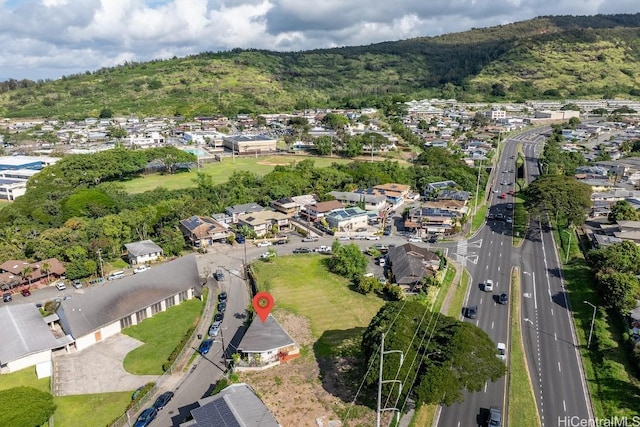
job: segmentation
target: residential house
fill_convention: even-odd
[[[270,205],[275,210],[284,214],[288,216],[293,216],[299,213],[301,206],[293,199],[289,197],[284,197],[277,200],[272,201]]]
[[[426,201],[423,205],[423,207],[436,209],[443,210],[448,210],[456,213],[458,217],[462,217],[467,214],[468,210],[467,202],[455,199],[439,199],[435,200]]]
[[[408,185],[393,183],[387,183],[385,184],[377,185],[373,187],[374,191],[385,196],[388,202],[391,206],[392,211],[398,208],[409,198],[410,190],[410,186]]]
[[[426,184],[424,192],[424,195],[428,197],[432,197],[442,190],[449,189],[458,189],[458,184],[454,181],[448,180],[446,181],[434,182]]]
[[[111,336],[118,334],[123,329],[141,322],[145,319],[185,301],[202,295],[202,284],[206,279],[200,278],[197,266],[195,253],[190,255],[162,264],[142,274],[125,276],[112,285],[87,288],[84,293],[77,293],[70,299],[62,299],[56,312],[59,319],[59,324],[64,333],[72,336],[76,349],[80,351]]]
[[[244,383],[236,383],[228,386],[216,394],[199,400],[196,408],[190,410],[191,419],[181,424],[180,427],[208,427],[217,426],[280,427],[280,425],[261,399],[257,395],[251,387]]]
[[[308,220],[314,222],[319,220],[323,218],[330,213],[336,210],[343,209],[344,207],[343,203],[337,200],[329,200],[331,201],[319,202],[314,202],[313,204],[305,205],[303,210],[301,211],[301,215],[305,216]]]
[[[471,193],[467,191],[457,190],[445,189],[447,190],[441,190],[437,192],[436,198],[439,200],[454,200],[467,202],[471,198]]]
[[[368,216],[366,211],[358,207],[351,207],[343,209],[335,210],[325,216],[329,228],[341,232],[347,232],[354,231],[362,227],[366,227],[368,223]]]
[[[445,209],[426,207],[417,207],[410,210],[404,224],[405,228],[414,230],[418,233],[451,234],[455,232],[455,226],[459,216],[457,212]]]
[[[612,232],[614,236],[622,240],[632,241],[633,242],[640,245],[640,221],[616,221],[619,231]]]
[[[31,263],[21,260],[10,260],[0,264],[0,286],[4,291],[22,285],[28,286],[45,284],[49,282],[62,278],[65,274],[66,270],[63,264],[55,258],[48,259]],[[23,276],[24,271],[29,273]]]
[[[194,248],[202,248],[210,246],[215,242],[225,241],[229,237],[231,233],[227,224],[222,224],[210,217],[204,217],[195,215],[187,219],[180,221],[179,228],[188,244]]]
[[[290,227],[289,217],[284,213],[275,211],[264,210],[257,212],[249,213],[238,216],[238,225],[247,227],[254,231],[258,237],[262,237],[274,230],[274,234],[288,230]]]
[[[234,224],[238,222],[238,217],[241,215],[258,212],[264,211],[265,209],[264,207],[256,203],[248,203],[246,204],[231,206],[225,208],[225,213],[231,217]]]
[[[238,345],[237,351],[240,355],[240,360],[234,368],[239,371],[246,370],[260,370],[275,366],[297,357],[300,355],[300,348],[279,323],[272,314],[269,314],[263,323],[256,315],[248,328],[242,339]]]
[[[387,256],[392,274],[392,281],[402,287],[405,291],[414,292],[420,289],[422,283],[424,278],[435,276],[440,264],[440,259],[438,255],[430,251],[426,248],[409,243],[399,246],[390,248]]]
[[[364,210],[369,211],[381,212],[385,210],[387,206],[387,200],[384,195],[380,195],[357,192],[348,192],[332,191],[328,193],[345,206],[355,206],[364,207]]]
[[[127,258],[130,265],[144,264],[145,263],[154,261],[163,256],[163,249],[152,241],[150,240],[145,240],[137,242],[124,244],[127,251]]]

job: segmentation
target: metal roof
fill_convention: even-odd
[[[125,246],[130,255],[139,256],[162,252],[162,248],[151,240],[144,240],[142,241],[129,243],[125,244]]]
[[[295,344],[295,342],[270,313],[263,324],[256,315],[238,346],[238,350],[244,352],[249,352],[258,353],[272,350],[276,350],[289,345]]]
[[[154,267],[143,273],[126,276],[121,279],[106,282],[102,284],[86,288],[83,293],[74,293],[72,298],[62,301],[57,311],[66,332],[72,335],[76,339],[152,305],[191,288],[199,288],[202,281],[199,276],[197,267],[195,253]]]

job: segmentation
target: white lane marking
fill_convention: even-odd
[[[559,372],[562,372],[561,365],[559,361],[558,362],[558,368]]]
[[[534,309],[537,310],[537,298],[535,280],[535,272],[532,272],[533,290],[534,305]]]
[[[551,315],[554,316],[554,311],[552,307],[551,310]]]
[[[498,266],[498,273],[500,270],[500,266]]]
[[[476,320],[476,326],[479,326],[479,320]]]
[[[492,321],[491,325],[491,329],[494,329],[494,322]]]
[[[484,391],[486,394],[487,388],[488,383],[486,381],[485,384]]]
[[[567,401],[563,400],[563,408],[566,413],[566,402]]]

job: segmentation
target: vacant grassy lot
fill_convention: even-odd
[[[316,347],[322,355],[332,354],[344,343],[354,338],[359,339],[360,335],[383,304],[383,300],[373,295],[363,295],[349,289],[348,281],[329,272],[324,263],[325,257],[318,255],[298,255],[290,257],[276,258],[272,262],[266,263],[260,262],[253,264],[261,290],[267,290],[274,296],[276,308],[282,308],[309,319],[312,334],[316,339],[322,337],[322,342],[317,343]]]
[[[35,371],[35,367],[28,368],[9,374],[0,375],[0,390],[5,390],[11,388],[23,386],[32,387],[42,391],[49,392],[51,391],[49,378],[45,378],[38,380]]]
[[[196,325],[205,303],[198,299],[192,299],[153,316],[134,326],[124,329],[123,333],[145,343],[126,355],[123,364],[126,371],[137,375],[159,375],[163,373],[162,366],[189,328]]]
[[[60,426],[93,427],[107,425],[123,414],[123,410],[131,400],[131,392],[118,392],[116,393],[110,393],[56,397],[54,400],[58,407],[54,415],[54,425]]]
[[[259,157],[225,158],[220,162],[201,164],[200,172],[211,175],[214,183],[224,183],[234,171],[248,171],[263,176],[270,172],[278,165],[287,165],[307,159],[313,160],[316,167],[325,167],[335,163],[349,163],[350,159],[318,157],[313,157],[297,155],[276,155],[278,156]],[[177,173],[172,175],[156,174],[145,175],[122,183],[129,193],[140,193],[162,187],[172,190],[176,189],[194,187],[198,171],[193,170],[188,172]]]

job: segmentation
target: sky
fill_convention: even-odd
[[[358,45],[464,31],[470,29],[510,23],[545,15],[585,15],[640,12],[640,2],[636,0],[319,0],[0,0],[0,79],[56,79],[63,76],[122,64],[127,61],[142,61],[237,48],[251,48],[284,51],[297,51],[321,48]]]

